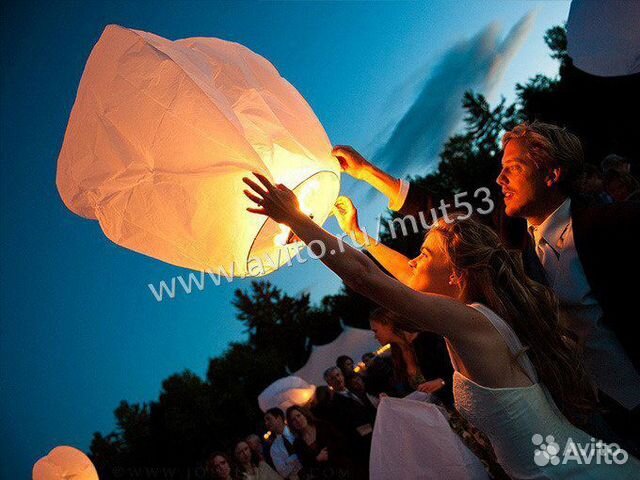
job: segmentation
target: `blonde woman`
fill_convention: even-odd
[[[454,369],[454,394],[456,407],[464,416],[489,437],[501,465],[512,478],[631,478],[640,466],[630,455],[624,464],[558,462],[556,455],[548,455],[548,463],[543,462],[544,455],[533,456],[537,447],[531,441],[553,437],[553,447],[570,443],[591,444],[591,437],[568,421],[579,419],[592,400],[593,390],[576,355],[562,340],[556,300],[548,289],[530,280],[525,274],[520,259],[503,248],[493,231],[471,219],[451,222],[439,222],[428,234],[413,268],[424,280],[426,293],[417,291],[387,275],[367,256],[342,242],[317,225],[300,210],[295,194],[283,185],[272,185],[265,176],[255,174],[259,183],[245,177],[244,182],[252,189],[244,192],[257,206],[248,211],[267,216],[290,227],[313,252],[351,288],[404,317],[403,330],[430,331],[445,336]],[[543,454],[559,453],[553,448]]]

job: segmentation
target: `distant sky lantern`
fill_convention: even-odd
[[[65,205],[76,214],[98,221],[106,236],[119,245],[178,266],[217,273],[221,267],[237,276],[258,276],[267,274],[290,261],[302,244],[293,242],[291,232],[285,227],[245,211],[252,204],[244,195],[242,177],[254,170],[296,191],[303,211],[321,225],[328,217],[340,189],[339,164],[331,155],[331,145],[325,131],[306,101],[267,60],[239,44],[212,38],[195,38],[171,41],[150,33],[108,25],[89,57],[73,107],[58,162],[57,186]]]
[[[264,412],[271,408],[276,407],[286,411],[287,408],[293,405],[303,406],[312,398],[316,387],[295,376],[288,376],[277,380],[267,387],[258,397],[258,402],[260,409]]]
[[[91,461],[84,453],[77,449],[69,446],[58,446],[51,450],[47,456],[43,457],[36,462],[32,471],[32,480],[98,480],[98,475],[94,466]]]

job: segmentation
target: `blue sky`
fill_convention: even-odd
[[[173,39],[194,36],[211,36],[240,42],[269,59],[311,104],[334,144],[351,144],[371,156],[381,149],[396,124],[424,97],[438,98],[429,108],[452,104],[447,120],[455,127],[459,120],[457,89],[433,91],[435,75],[450,52],[464,47],[492,63],[478,79],[470,74],[481,68],[469,62],[469,86],[513,98],[513,85],[537,73],[554,73],[556,65],[548,56],[542,38],[545,28],[565,21],[570,3],[518,1],[320,3],[312,2],[154,2],[22,2],[2,7],[1,136],[1,216],[0,422],[3,459],[0,465],[0,478],[27,478],[34,461],[59,443],[87,448],[94,431],[109,432],[113,427],[113,409],[122,399],[138,403],[156,398],[163,378],[187,368],[204,375],[210,358],[222,352],[230,341],[244,339],[230,302],[234,289],[249,286],[243,280],[157,303],[146,285],[187,272],[118,247],[105,238],[96,223],[76,217],[63,206],[55,187],[56,161],[83,67],[89,53],[106,24],[115,23],[152,32]],[[310,289],[315,300],[340,288],[337,278],[316,263],[281,270],[268,278],[291,294]],[[509,30],[525,17],[528,25],[516,32],[519,42],[503,41]],[[397,158],[393,166],[400,173],[425,171],[429,165],[412,165],[411,171]],[[377,197],[362,213],[369,219],[385,206]],[[353,182],[345,178],[342,193],[353,193]],[[355,193],[356,204],[364,199],[365,189]],[[456,75],[458,90],[466,85],[461,75]],[[488,48],[478,50],[474,45],[483,40]],[[326,226],[335,232],[332,219]]]

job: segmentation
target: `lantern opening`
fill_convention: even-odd
[[[290,262],[304,245],[287,226],[279,224],[271,219],[267,219],[264,223],[253,241],[247,257],[247,271],[250,276],[264,276]],[[329,216],[339,193],[340,184],[338,175],[331,171],[320,171],[311,176],[292,189],[298,198],[301,211],[314,220],[318,225],[322,225]]]

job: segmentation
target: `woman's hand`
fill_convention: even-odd
[[[301,214],[297,197],[292,191],[282,184],[274,185],[264,176],[258,173],[253,172],[253,175],[260,181],[261,185],[246,177],[243,178],[244,183],[248,185],[251,190],[244,190],[244,194],[261,208],[246,208],[250,212],[268,216],[278,223],[289,225],[294,218]]]
[[[349,146],[337,146],[333,148],[332,153],[338,160],[342,169],[342,171],[357,179],[362,179],[365,172],[371,165],[366,159],[353,148]]]
[[[319,462],[325,462],[329,460],[329,457],[328,450],[325,446],[316,457],[316,460]]]
[[[342,230],[349,235],[354,235],[361,234],[362,232],[359,225],[357,211],[350,198],[341,195],[337,200],[333,209],[333,212]]]
[[[436,378],[438,379],[431,380],[423,383],[418,386],[417,390],[424,393],[434,393],[442,389],[445,385],[445,381],[440,378]]]

